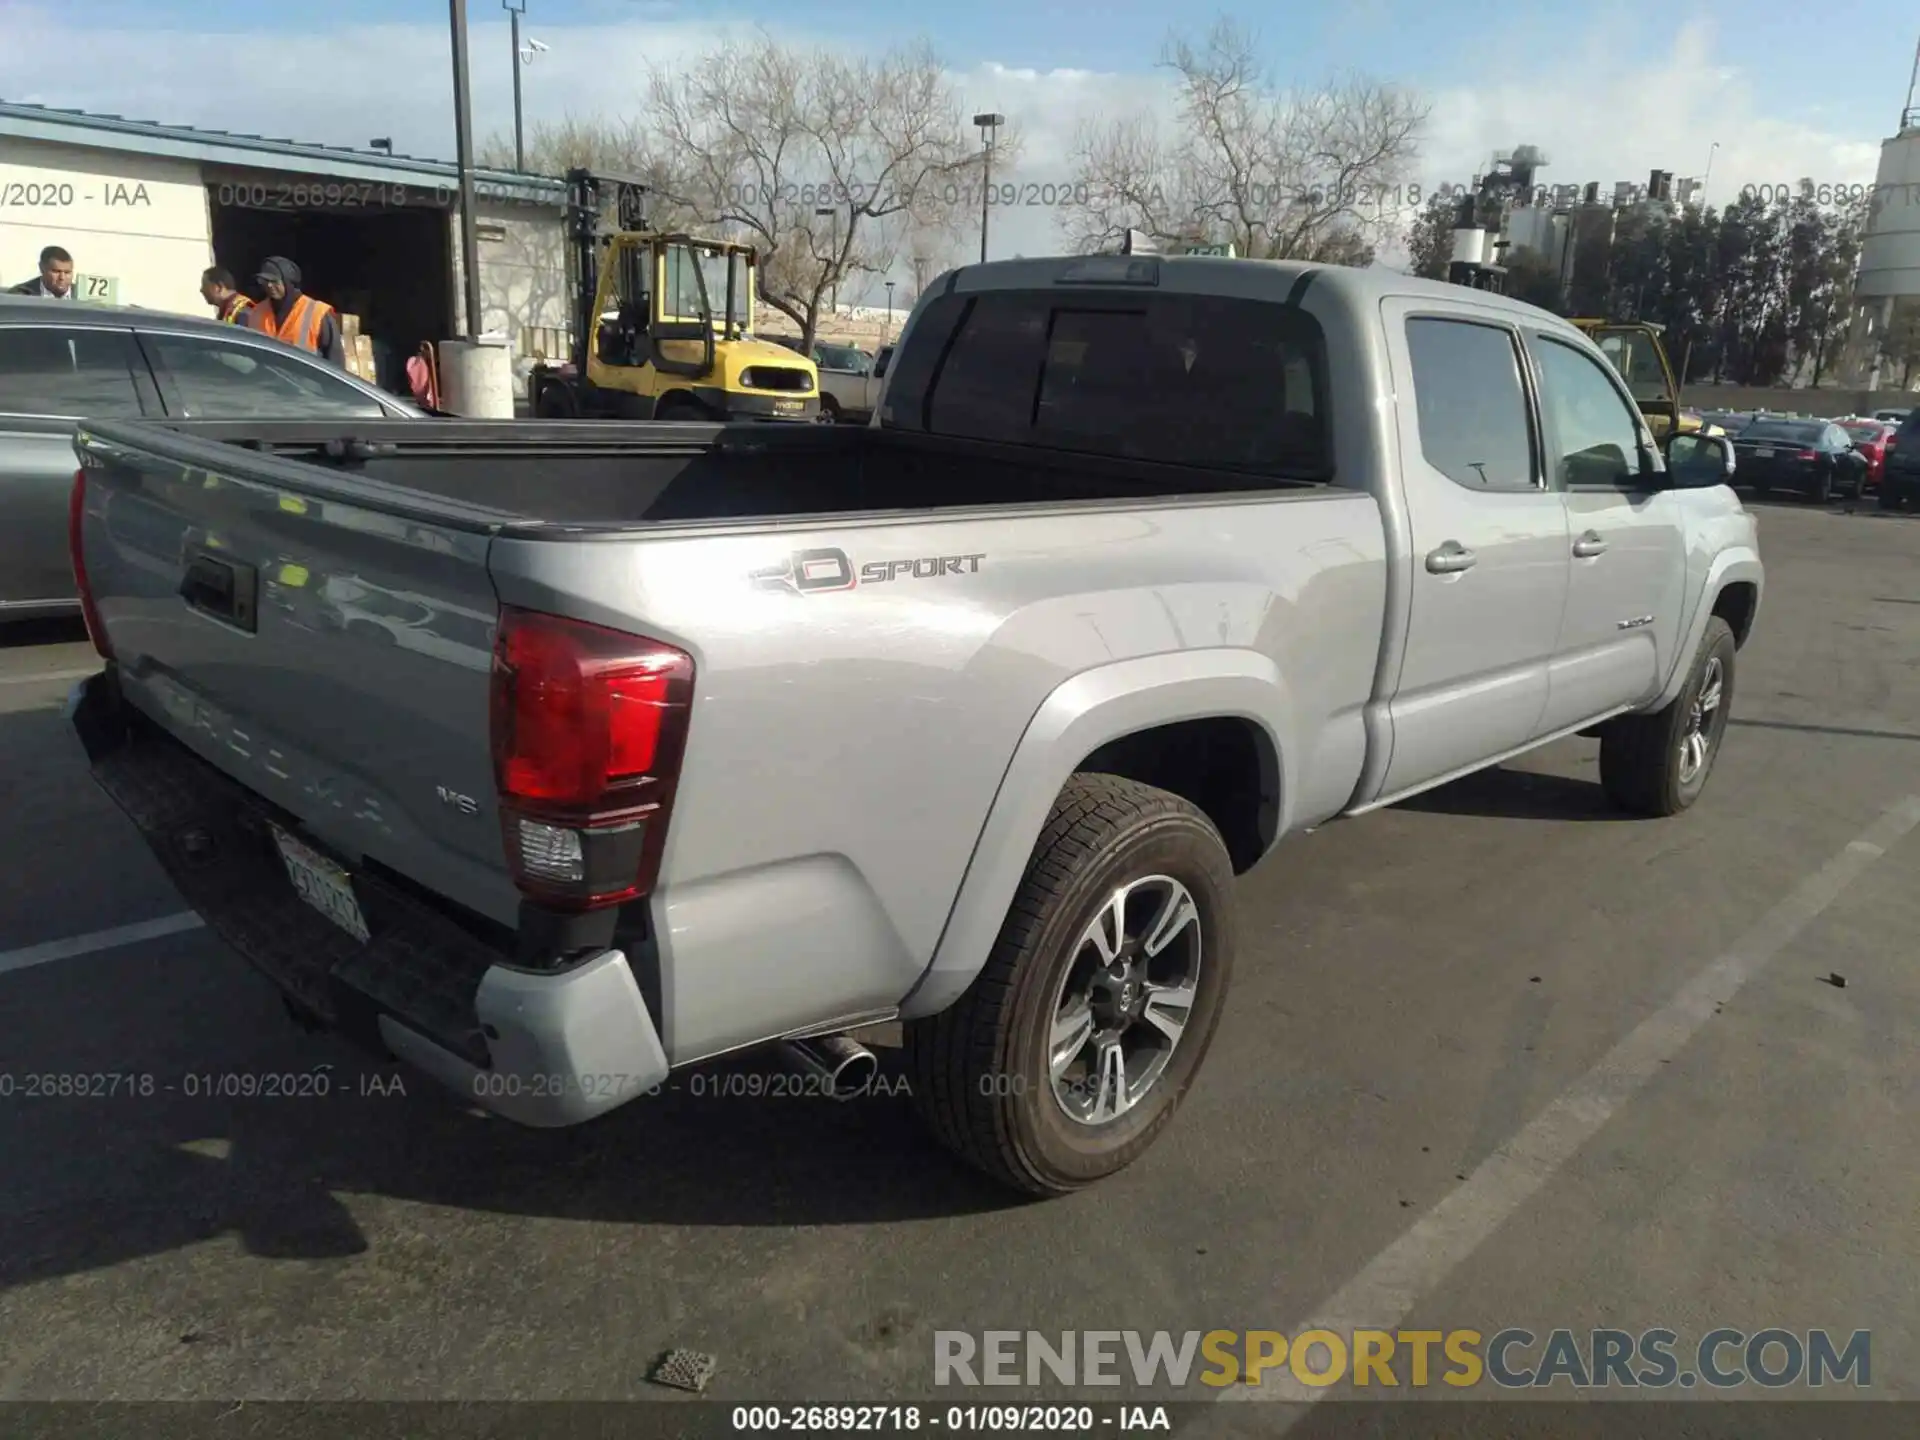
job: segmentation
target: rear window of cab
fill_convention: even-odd
[[[1301,480],[1329,479],[1332,469],[1326,399],[1324,338],[1316,320],[1297,306],[1214,296],[1093,290],[1016,290],[939,297],[923,313],[890,378],[886,425],[923,433]]]

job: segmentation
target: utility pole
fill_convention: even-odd
[[[452,36],[457,158],[460,191],[459,204],[467,334],[467,340],[478,341],[482,327],[481,291],[478,270],[478,248],[474,214],[473,141],[469,76],[469,51],[466,0],[450,0]]]
[[[887,294],[887,320],[882,343],[891,338],[892,325],[894,320],[894,293],[897,282],[890,279],[885,282],[885,287]]]
[[[521,69],[523,62],[522,52],[521,19],[525,12],[526,1],[502,0],[503,7],[510,13],[511,24],[514,123],[516,170],[522,173],[526,170],[523,117]]]
[[[997,129],[1005,123],[1005,116],[998,113],[989,112],[974,115],[973,123],[982,129],[984,150],[982,198],[982,224],[980,258],[982,263],[986,262],[988,254],[989,217],[991,197],[991,180],[994,145]]]
[[[840,239],[838,233],[839,210],[829,207],[818,207],[815,212],[817,217],[829,218],[831,222],[830,259],[833,276],[830,292],[829,312],[837,315],[838,273],[840,254]]]

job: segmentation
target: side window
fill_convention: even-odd
[[[664,258],[664,294],[660,313],[663,319],[697,322],[709,313],[714,304],[724,308],[725,300],[724,294],[716,298],[710,295],[703,305],[701,290],[702,277],[698,259],[691,247],[682,243],[667,246]]]
[[[127,331],[22,326],[0,328],[0,413],[86,418],[138,417],[142,413],[129,365],[136,359]]]
[[[1542,403],[1553,436],[1551,461],[1563,487],[1605,486],[1629,489],[1638,483],[1641,466],[1639,418],[1598,363],[1580,349],[1542,336],[1536,340]]]
[[[232,345],[214,339],[149,333],[143,340],[170,378],[175,395],[185,407],[185,418],[231,419],[339,416],[382,417],[388,414],[379,403],[323,366],[290,356],[283,358],[261,347]]]
[[[1415,318],[1406,322],[1421,448],[1427,463],[1467,489],[1511,492],[1537,490],[1531,428],[1515,338],[1507,329],[1463,320]]]

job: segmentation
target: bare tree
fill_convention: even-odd
[[[1278,91],[1261,72],[1254,34],[1224,18],[1197,45],[1176,36],[1168,41],[1162,64],[1176,76],[1177,118],[1167,127],[1148,115],[1083,127],[1075,143],[1076,203],[1062,214],[1068,240],[1078,251],[1109,249],[1133,228],[1164,244],[1230,243],[1244,256],[1364,264],[1400,222],[1400,193],[1415,157],[1428,106],[1406,91],[1356,75],[1307,92]]]
[[[656,136],[637,119],[579,118],[570,116],[560,122],[535,122],[526,137],[527,169],[532,174],[558,179],[573,167],[637,177],[649,186],[648,223],[667,229],[683,228],[693,213],[673,192],[674,170],[663,158]],[[484,166],[506,170],[514,169],[513,137],[495,134],[477,148],[477,161]]]
[[[794,49],[763,35],[748,43],[728,43],[687,69],[652,74],[648,113],[663,154],[673,157],[671,191],[703,224],[754,244],[760,256],[760,297],[799,327],[803,343],[812,344],[825,297],[851,280],[886,275],[910,239],[931,254],[935,237],[955,234],[979,199],[980,157],[940,63],[925,45],[870,60]],[[999,154],[1018,142],[1002,133]]]

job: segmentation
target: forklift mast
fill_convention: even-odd
[[[588,348],[595,324],[601,253],[606,236],[621,231],[646,231],[645,202],[651,187],[639,177],[595,172],[579,167],[566,171],[568,239],[574,292],[572,298],[573,331],[570,356],[577,375],[584,377],[587,371]],[[615,205],[612,228],[604,226],[606,204],[610,193]]]

